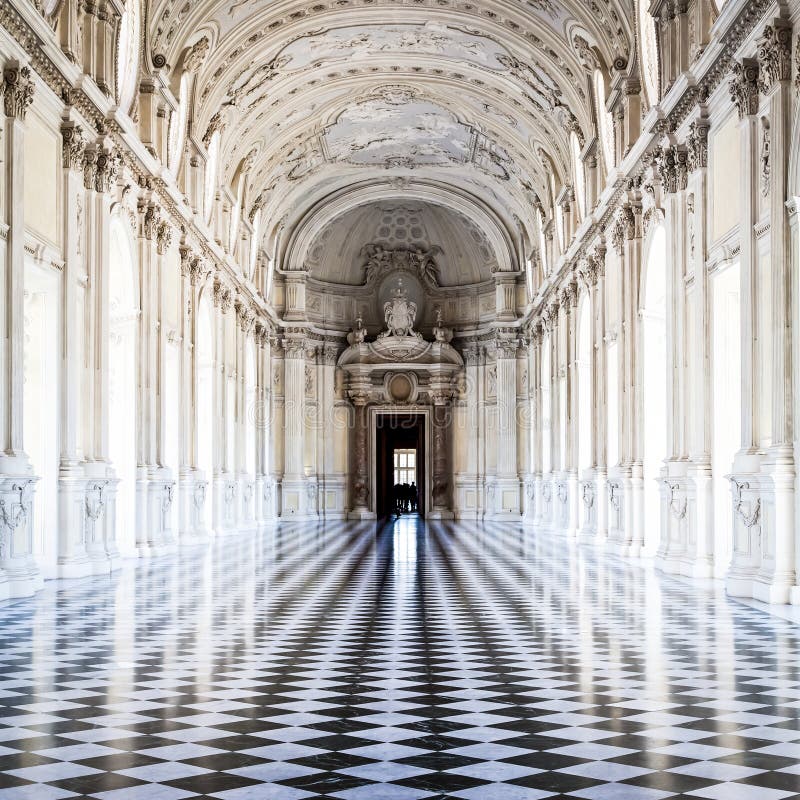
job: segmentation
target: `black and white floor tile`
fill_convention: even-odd
[[[0,800],[56,800],[85,796],[102,800],[295,800],[324,797],[346,800],[420,800],[424,798],[511,800],[568,797],[590,800],[659,800],[678,796],[720,800],[781,800],[800,796],[800,628],[794,623],[632,565],[598,557],[561,539],[504,525],[430,524],[406,518],[378,530],[373,524],[298,525],[217,542],[209,551],[183,551],[179,557],[127,567],[120,575],[50,585],[39,597],[0,607]]]

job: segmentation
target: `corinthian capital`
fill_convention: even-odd
[[[791,53],[792,45],[791,24],[781,19],[776,19],[773,24],[767,26],[758,42],[759,85],[762,92],[768,93],[776,82],[787,81],[791,78]]]
[[[153,241],[157,239],[158,231],[160,223],[160,216],[158,207],[154,203],[150,203],[143,207],[140,206],[140,213],[143,212],[141,223],[141,228],[142,236],[149,241]]]
[[[83,160],[86,143],[83,132],[79,126],[73,122],[63,124],[61,128],[62,140],[62,165],[66,169],[82,170],[84,165],[84,160]]]
[[[162,220],[158,226],[156,232],[157,248],[159,255],[164,255],[169,248],[172,241],[172,228],[167,221]]]
[[[9,62],[3,71],[3,80],[2,89],[4,104],[4,110],[6,117],[24,120],[28,107],[33,103],[34,85],[30,68],[26,66],[21,67],[15,62]]]
[[[757,113],[759,100],[759,66],[757,61],[753,59],[745,59],[734,64],[730,80],[730,90],[731,98],[737,108],[740,119]]]
[[[688,160],[687,164],[689,172],[708,166],[708,141],[710,122],[705,119],[698,119],[690,125],[686,144],[688,149]]]
[[[116,180],[119,167],[119,162],[116,155],[112,150],[100,149],[97,154],[95,177],[95,190],[99,193],[104,193],[109,192]]]

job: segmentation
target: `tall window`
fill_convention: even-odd
[[[586,206],[585,183],[584,166],[580,156],[581,152],[580,142],[576,133],[573,130],[570,134],[570,146],[573,165],[573,169],[575,196],[580,219],[584,218],[586,214]]]
[[[189,75],[185,72],[181,77],[179,93],[179,105],[177,110],[172,113],[170,120],[168,150],[168,167],[176,176],[178,171],[184,145],[188,114]]]
[[[239,226],[241,218],[241,214],[245,181],[245,176],[240,174],[236,194],[236,202],[231,211],[229,235],[228,250],[231,255],[235,255],[237,245],[239,236]]]
[[[597,69],[594,73],[594,90],[597,113],[599,137],[606,175],[610,173],[615,165],[614,150],[614,131],[612,117],[606,106],[606,85],[604,76],[601,70]]]
[[[653,17],[648,13],[649,0],[639,0],[638,4],[639,30],[639,51],[641,64],[642,78],[649,107],[659,102],[658,89],[658,65],[655,23]]]
[[[138,79],[139,44],[140,36],[140,15],[139,0],[127,0],[120,24],[119,39],[117,58],[117,99],[120,110],[127,114],[130,110],[134,96]]]
[[[208,224],[211,218],[217,185],[217,172],[219,159],[220,141],[220,135],[219,131],[215,131],[212,136],[208,150],[208,159],[206,164],[204,194],[204,202],[203,206],[205,219]]]
[[[394,452],[394,484],[407,484],[416,483],[416,449],[396,449]]]
[[[548,274],[549,269],[547,261],[547,245],[545,233],[545,223],[544,216],[541,210],[537,208],[536,215],[539,232],[539,246],[540,260],[542,271],[542,278]]]
[[[255,214],[252,221],[253,230],[252,235],[250,252],[249,275],[251,281],[254,280],[259,248],[259,242],[261,223],[261,208]]]

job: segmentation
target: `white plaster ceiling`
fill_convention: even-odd
[[[284,268],[296,267],[298,255],[290,247],[311,214],[317,217],[330,198],[337,198],[336,220],[349,220],[340,207],[351,191],[353,207],[363,205],[363,188],[373,186],[383,202],[394,187],[395,201],[422,200],[424,193],[408,196],[408,183],[436,186],[438,207],[450,205],[476,221],[489,215],[503,232],[510,261],[493,244],[495,260],[516,268],[532,236],[533,205],[547,203],[550,168],[563,180],[569,167],[568,128],[590,135],[593,125],[589,80],[573,42],[576,33],[591,44],[604,66],[632,56],[633,0],[423,0],[411,3],[404,0],[278,0],[158,0],[150,3],[149,57],[162,54],[168,65],[180,64],[187,47],[204,35],[211,40],[210,52],[199,70],[194,93],[192,129],[202,139],[212,119],[221,115],[227,123],[222,139],[222,181],[230,181],[249,152],[255,154],[247,176],[247,213],[261,207],[263,247]],[[483,266],[457,271],[459,280],[477,276]]]

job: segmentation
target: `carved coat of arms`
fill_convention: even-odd
[[[417,304],[408,299],[407,292],[403,289],[401,280],[399,280],[392,298],[384,304],[384,313],[387,330],[382,336],[420,336],[413,329],[417,311]]]

